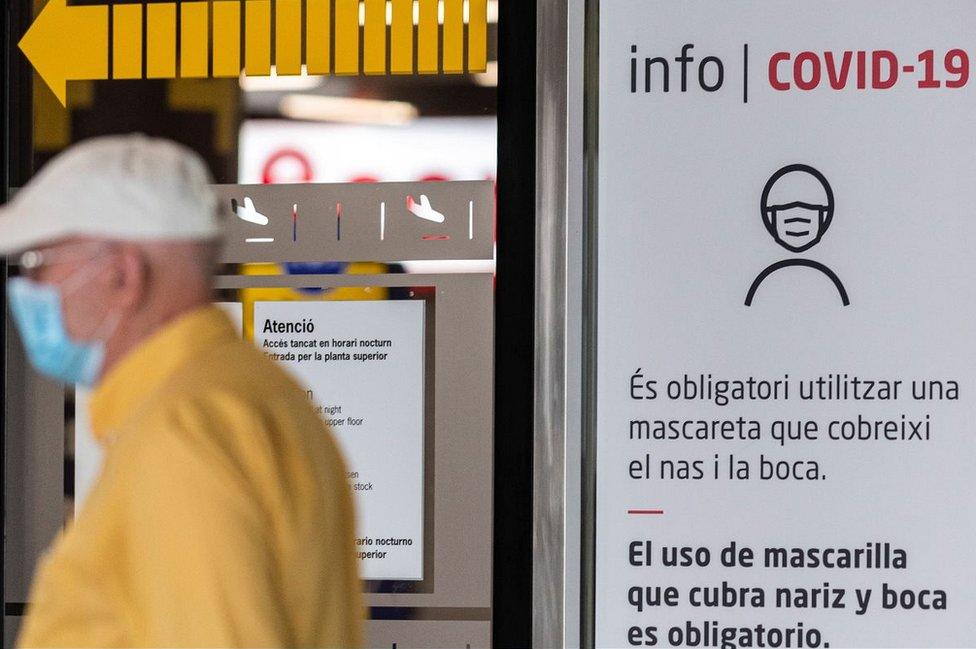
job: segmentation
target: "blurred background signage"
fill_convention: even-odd
[[[494,117],[417,118],[408,128],[358,124],[324,124],[305,121],[263,120],[247,120],[241,128],[239,165],[240,184],[315,182],[372,182],[395,181],[495,180],[496,122]]]

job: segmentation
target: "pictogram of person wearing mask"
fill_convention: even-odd
[[[761,200],[761,215],[766,229],[778,244],[793,253],[803,253],[818,244],[832,223],[835,207],[834,195],[829,183],[822,173],[810,166],[801,164],[793,164],[780,169],[771,176],[764,188]],[[838,277],[831,269],[819,262],[804,258],[798,257],[779,261],[765,268],[753,281],[744,300],[747,307],[751,306],[763,281],[780,269],[792,267],[805,267],[821,272],[833,283],[844,306],[848,306],[850,302],[846,289]]]

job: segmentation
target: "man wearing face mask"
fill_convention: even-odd
[[[22,646],[124,647],[358,646],[362,613],[354,551],[352,505],[343,462],[332,439],[303,392],[282,370],[239,336],[225,314],[211,304],[211,275],[220,235],[215,200],[203,162],[189,150],[169,142],[137,136],[92,139],[55,158],[0,213],[0,253],[11,255],[20,275],[8,281],[9,305],[28,355],[37,370],[61,381],[93,387],[90,416],[94,435],[106,450],[103,470],[79,515],[53,546],[37,571],[19,641]]]
[[[832,222],[835,205],[833,192],[826,178],[817,170],[807,165],[795,164],[781,168],[766,182],[761,199],[761,213],[764,225],[777,244],[794,253],[803,253],[818,244]],[[765,279],[780,269],[792,267],[806,267],[820,272],[833,282],[844,306],[848,306],[850,302],[845,288],[835,273],[822,263],[804,258],[791,258],[774,263],[759,273],[748,290],[745,302],[746,307],[751,306],[758,290]]]

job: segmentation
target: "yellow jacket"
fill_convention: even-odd
[[[175,321],[113,367],[91,398],[92,431],[106,449],[104,469],[81,512],[44,560],[36,576],[19,644],[23,646],[355,647],[359,645],[363,609],[354,551],[354,519],[345,467],[336,446],[302,390],[282,370],[238,336],[227,318],[215,307],[202,308]]]

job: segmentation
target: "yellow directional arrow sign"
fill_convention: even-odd
[[[105,5],[66,6],[66,0],[49,0],[20,42],[20,48],[63,105],[66,100],[66,82],[71,80],[232,77],[244,70],[250,76],[270,75],[273,63],[278,75],[301,75],[303,63],[308,74],[454,74],[485,71],[487,63],[487,0],[275,0],[273,13],[271,0],[196,0]]]
[[[83,6],[67,8],[65,0],[50,0],[20,42],[19,46],[41,76],[64,106],[66,99],[66,82],[70,80],[108,78],[108,6]]]

